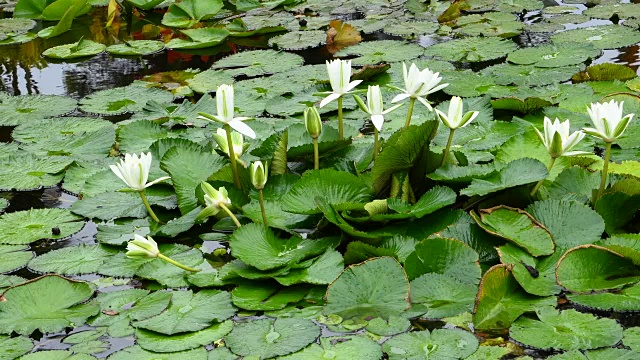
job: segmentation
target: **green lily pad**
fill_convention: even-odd
[[[381,257],[368,260],[362,263],[347,267],[341,275],[328,287],[326,296],[327,302],[323,311],[327,314],[337,314],[346,319],[357,317],[380,317],[386,319],[390,316],[399,314],[409,306],[409,282],[402,267],[395,259],[388,257]]]
[[[539,297],[528,294],[521,287],[513,276],[508,265],[501,264],[491,267],[484,275],[480,284],[480,289],[476,299],[473,320],[476,329],[505,329],[511,326],[514,320],[524,313],[534,311],[539,308],[548,307],[552,307],[556,305],[556,297]]]
[[[412,206],[398,199],[387,199],[387,204],[390,209],[402,214],[413,216],[411,217],[421,218],[442,208],[455,203],[456,199],[456,193],[448,187],[436,186],[428,191]]]
[[[199,21],[210,18],[217,14],[223,7],[223,0],[212,0],[205,2],[194,0],[184,0],[178,3],[171,3],[167,11],[162,18],[162,24],[171,27],[186,28],[191,27],[198,23]]]
[[[427,273],[411,281],[411,294],[412,312],[424,312],[420,317],[431,319],[439,319],[458,315],[465,312],[470,312],[473,310],[474,302],[478,289],[478,285],[463,282],[452,276],[436,273]]]
[[[82,58],[96,55],[105,51],[106,47],[105,45],[88,40],[81,39],[79,42],[70,44],[56,46],[45,50],[42,54],[43,56],[56,59],[71,59]]]
[[[417,244],[414,252],[408,256],[405,262],[405,270],[410,280],[415,279],[422,275],[429,273],[443,274],[465,283],[477,285],[481,276],[480,267],[478,261],[478,254],[467,245],[460,241],[452,239],[438,238],[424,240]]]
[[[0,274],[12,272],[25,266],[33,257],[34,253],[30,251],[24,251],[28,249],[28,246],[16,245],[0,245]]]
[[[172,293],[171,303],[165,311],[153,317],[132,323],[136,328],[154,331],[161,334],[168,335],[172,335],[184,332],[191,332],[206,329],[215,321],[221,322],[229,318],[235,314],[235,310],[231,304],[230,296],[227,292],[216,290],[202,290],[195,294],[191,291],[176,291]]]
[[[109,360],[129,360],[133,359],[140,360],[207,360],[208,356],[207,352],[203,346],[195,349],[185,351],[169,353],[158,353],[145,350],[139,346],[135,345],[123,349],[109,356]]]
[[[589,308],[606,311],[625,312],[634,312],[640,310],[640,285],[634,285],[628,288],[624,288],[618,292],[613,292],[589,294],[568,294],[567,299],[573,303]]]
[[[0,213],[4,212],[5,209],[9,207],[9,203],[10,204],[8,200],[4,198],[0,198]]]
[[[233,234],[230,241],[231,250],[235,257],[241,260],[248,265],[253,266],[261,270],[269,270],[288,265],[292,265],[308,257],[324,253],[326,249],[337,246],[337,238],[305,239],[293,236],[287,241],[278,237],[273,231],[260,224],[247,224],[237,229]]]
[[[58,240],[67,238],[81,230],[85,225],[81,218],[64,209],[50,208],[52,209],[34,209],[9,213],[0,216],[0,244],[6,244],[25,245],[41,239],[51,239]],[[58,228],[59,232],[57,235],[54,229]]]
[[[144,218],[148,216],[147,210],[140,199],[139,195],[135,193],[113,192],[103,193],[77,201],[71,206],[71,211],[76,214],[89,218],[95,218],[108,221],[116,218],[123,217]],[[160,205],[166,208],[176,208],[176,200],[174,192],[162,189],[155,194],[150,196],[150,191],[147,190],[147,198],[151,205]]]
[[[232,330],[233,326],[233,322],[229,320],[199,331],[191,332],[169,336],[155,332],[141,329],[137,329],[135,334],[136,338],[136,343],[142,348],[149,351],[165,353],[180,351],[192,349],[218,341]]]
[[[153,261],[146,262],[136,269],[135,274],[143,278],[155,280],[166,286],[175,288],[188,286],[189,285],[185,278],[185,271],[173,265],[159,259],[153,259]],[[162,250],[162,253],[187,266],[194,268],[203,262],[202,254],[200,250],[195,248],[189,248],[185,246],[176,246],[171,254]]]
[[[95,360],[96,358],[90,355],[78,353],[76,354],[70,350],[43,350],[27,354],[19,358],[22,360]]]
[[[548,68],[550,67],[539,67],[532,65],[514,65],[505,63],[491,66],[483,70],[482,73],[487,76],[491,76],[498,85],[510,85],[525,86],[529,87],[534,86],[541,86],[564,82],[571,79],[572,75],[579,71],[580,67],[571,65],[567,66]]]
[[[376,41],[370,41],[347,47],[335,54],[336,57],[359,56],[352,60],[352,65],[370,65],[382,63],[388,63],[412,60],[421,56],[425,50],[417,44],[394,40],[378,40]]]
[[[335,250],[329,249],[323,254],[317,257],[309,267],[304,269],[292,269],[286,274],[275,276],[274,279],[284,286],[290,286],[296,284],[305,283],[319,285],[327,285],[337,278],[344,269],[344,264],[342,255]]]
[[[425,50],[425,55],[435,57],[443,60],[455,62],[477,62],[497,59],[505,56],[517,48],[515,44],[511,41],[492,37],[483,38],[477,37],[464,38],[466,39],[453,40],[446,42],[433,45],[429,47]]]
[[[186,35],[188,39],[175,38],[166,43],[166,47],[170,49],[200,49],[212,47],[220,44],[230,35],[229,30],[217,28],[199,28],[195,29],[183,30],[182,33]]]
[[[460,191],[460,194],[469,196],[478,195],[482,196],[490,193],[517,186],[535,182],[546,178],[548,174],[547,167],[541,162],[537,160],[529,158],[523,158],[510,162],[500,170],[483,179],[473,179],[470,185],[464,189]]]
[[[295,352],[305,347],[316,340],[320,334],[320,328],[311,321],[306,319],[284,318],[276,319],[260,319],[246,322],[236,323],[233,329],[229,335],[225,337],[225,344],[236,354],[246,358],[250,356],[261,359],[265,359],[288,354]]]
[[[388,355],[390,360],[413,359],[465,359],[477,350],[479,342],[473,334],[462,330],[454,329],[436,329],[431,332],[427,330],[423,331],[413,332],[398,335],[386,341],[383,345],[384,352]]]
[[[549,296],[558,294],[562,289],[556,282],[555,269],[557,264],[563,253],[562,251],[557,250],[551,255],[544,257],[533,257],[524,250],[512,244],[507,244],[497,249],[502,263],[512,266],[512,271],[513,275],[521,286],[530,294],[541,296]]]
[[[191,78],[186,80],[186,82],[191,89],[195,92],[204,94],[216,91],[217,87],[223,84],[233,84],[234,80],[233,77],[223,70],[206,70],[195,75]],[[207,109],[203,108],[201,111],[209,113],[214,113],[215,108]],[[201,100],[202,101],[206,101],[207,96],[204,96]],[[203,107],[207,106],[207,102],[203,102]],[[214,103],[209,97],[210,104]],[[197,114],[197,110],[192,113]],[[192,103],[188,102],[186,103],[190,104]]]
[[[221,69],[232,68],[227,72],[234,76],[241,75],[252,77],[267,74],[272,74],[290,70],[291,68],[303,65],[303,58],[294,54],[269,50],[255,50],[253,51],[247,51],[235,54],[219,60],[212,65],[210,69]]]
[[[623,344],[629,348],[634,351],[640,351],[640,327],[630,327],[625,329],[623,333]]]
[[[0,359],[5,360],[12,360],[17,358],[29,352],[33,349],[34,345],[32,340],[24,336],[20,336],[12,338],[7,336],[0,336],[0,353],[4,355]]]
[[[0,20],[0,36],[4,35],[8,37],[13,37],[25,34],[36,25],[35,21],[30,19],[12,18],[4,18]]]
[[[111,45],[106,48],[106,51],[113,55],[128,56],[141,56],[153,54],[162,51],[165,47],[164,43],[160,41],[152,40],[133,40],[121,44]]]
[[[558,33],[551,36],[551,40],[561,46],[565,43],[581,43],[590,44],[599,49],[614,49],[635,44],[640,41],[640,34],[633,29],[626,27],[615,25],[606,25],[602,26],[598,26],[574,29]]]
[[[315,197],[322,197],[339,211],[344,210],[354,210],[363,209],[364,203],[371,201],[371,192],[368,186],[360,179],[356,176],[348,173],[330,169],[324,169],[320,170],[314,170],[305,172],[300,180],[298,180],[285,196],[281,200],[283,204],[283,209],[290,212],[304,214],[315,214],[321,212],[315,202]]]
[[[439,27],[437,23],[428,21],[405,21],[401,22],[396,22],[389,24],[385,25],[383,29],[382,29],[384,33],[397,36],[402,36],[414,38],[420,36],[420,35],[433,34]]]
[[[615,3],[609,4],[601,4],[588,9],[583,12],[583,14],[593,18],[608,20],[615,14],[621,19],[634,18],[640,18],[640,6],[636,6],[639,4],[627,3],[623,4]]]
[[[81,244],[80,246],[68,247],[59,249],[43,254],[32,260],[29,264],[29,268],[37,272],[44,273],[55,273],[65,275],[75,275],[92,273],[97,272],[103,262],[117,252],[98,245],[89,245]]]
[[[302,301],[309,291],[309,286],[295,286],[280,288],[272,284],[245,283],[238,286],[232,291],[232,300],[235,306],[246,310],[255,311],[267,311],[280,310],[286,308],[289,304],[293,304]]]
[[[300,50],[317,47],[326,44],[327,35],[325,31],[317,30],[308,30],[306,31],[292,31],[282,35],[276,36],[270,39],[269,40],[268,45],[283,50]]]
[[[523,210],[511,208],[504,206],[500,206],[490,209],[482,209],[479,216],[472,212],[471,214],[478,225],[491,234],[501,237],[523,248],[533,256],[551,255],[554,252],[555,246],[551,235],[547,229],[539,223],[529,214]]]
[[[538,321],[524,316],[514,322],[509,331],[511,338],[526,345],[540,349],[569,350],[583,350],[594,349],[607,346],[613,346],[623,338],[623,329],[615,320],[604,318],[597,319],[594,315],[580,313],[572,309],[559,312],[551,308],[542,308],[537,311]]]
[[[23,335],[28,335],[37,329],[44,333],[62,331],[65,327],[82,325],[88,317],[95,315],[99,310],[99,306],[95,302],[83,303],[93,295],[93,291],[88,283],[70,280],[59,276],[52,275],[38,278],[8,289],[0,297],[0,333],[9,334],[14,331]]]
[[[57,117],[71,112],[76,108],[77,104],[76,100],[65,97],[53,95],[33,95],[11,96],[4,96],[0,92],[0,125],[7,126],[13,126],[28,122],[34,119],[39,119],[47,117]]]
[[[135,83],[125,87],[103,90],[91,94],[83,98],[80,102],[80,110],[87,113],[103,115],[114,115],[123,114],[129,112],[137,112],[142,110],[148,100],[153,100],[162,103],[167,103],[173,101],[173,95],[169,92],[154,88],[147,87],[142,83]]]
[[[629,260],[609,249],[599,246],[587,244],[575,247],[567,251],[559,261],[556,271],[556,275],[558,283],[565,288],[573,292],[584,293],[600,290],[617,289],[629,284],[636,283],[640,278],[640,270]]]
[[[299,352],[278,358],[284,360],[312,360],[326,358],[347,359],[378,359],[382,357],[382,351],[380,345],[367,337],[359,336],[335,336],[331,337],[324,337],[320,338],[320,344],[313,343]]]
[[[589,59],[594,59],[600,55],[601,50],[594,47],[588,44],[580,44],[569,43],[560,45],[549,44],[532,47],[523,48],[510,53],[507,58],[508,61],[517,64],[526,65],[531,64],[537,67],[552,68],[581,64]]]

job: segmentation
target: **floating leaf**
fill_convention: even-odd
[[[143,56],[153,54],[159,52],[163,50],[165,46],[163,42],[154,40],[133,40],[120,44],[112,45],[107,47],[106,51],[113,55],[128,56]]]
[[[19,245],[28,244],[41,239],[52,239],[57,240],[67,238],[81,230],[85,225],[81,218],[64,209],[50,208],[52,209],[34,209],[9,213],[0,216],[0,244],[14,244]],[[58,227],[58,231],[53,229]]]
[[[13,337],[13,338],[6,336],[0,336],[0,354],[3,354],[2,360],[12,360],[17,358],[29,352],[33,349],[34,345],[32,340],[27,337],[23,336]]]
[[[433,272],[435,273],[427,273],[415,279],[411,283],[411,294],[412,312],[423,312],[421,318],[438,319],[458,315],[465,312],[472,312],[475,298],[478,289],[477,285],[463,282],[452,276]]]
[[[424,50],[420,45],[394,40],[379,40],[377,41],[370,41],[347,47],[334,55],[338,57],[353,56],[359,56],[351,61],[353,65],[369,65],[381,63],[387,63],[412,60],[422,55]]]
[[[553,68],[571,65],[576,65],[584,62],[590,59],[594,59],[600,55],[601,51],[593,46],[586,44],[580,44],[569,43],[560,45],[549,44],[519,49],[509,54],[507,60],[512,63],[526,65],[531,64],[537,67]]]
[[[482,73],[487,76],[491,76],[498,85],[512,85],[532,87],[533,86],[541,86],[564,82],[570,79],[574,73],[580,70],[579,66],[572,65],[560,67],[539,67],[532,65],[515,65],[504,63],[491,66],[483,70]],[[548,102],[545,106],[551,105]]]
[[[210,18],[219,12],[223,7],[223,0],[210,0],[205,2],[196,0],[184,0],[178,3],[172,3],[162,18],[162,24],[171,27],[186,28],[191,27],[196,24],[201,20]]]
[[[382,351],[380,345],[368,338],[363,336],[336,336],[332,337],[324,337],[320,338],[320,344],[313,343],[299,352],[278,358],[282,360],[308,360],[319,359],[333,356],[337,359],[378,359],[382,357]]]
[[[559,261],[556,271],[557,283],[570,291],[582,293],[600,290],[617,289],[629,284],[632,284],[640,280],[640,269],[634,266],[631,261],[613,251],[600,246],[592,245],[581,245],[567,251]]]
[[[5,273],[9,273],[23,267],[33,258],[34,254],[30,251],[24,251],[28,249],[28,246],[14,245],[0,245],[0,274]]]
[[[231,332],[225,339],[225,343],[235,354],[246,357],[252,356],[258,358],[264,359],[289,354],[299,350],[305,347],[316,340],[320,334],[320,328],[311,321],[306,319],[284,318],[276,319],[259,319],[236,324]]]
[[[241,75],[250,77],[281,72],[285,71],[303,64],[303,58],[294,54],[269,50],[256,50],[254,51],[247,51],[235,54],[217,61],[212,65],[211,69],[233,68],[227,72],[234,76]]]
[[[11,96],[4,96],[0,92],[0,125],[5,126],[15,126],[36,119],[61,116],[71,112],[76,108],[77,104],[75,99],[53,95],[33,95]]]
[[[623,65],[607,63],[602,64],[598,64],[587,67],[585,70],[575,74],[572,78],[573,82],[594,81],[604,81],[615,80],[626,81],[637,77],[636,73],[629,67]]]
[[[43,254],[32,260],[29,264],[29,268],[34,271],[42,273],[55,273],[65,275],[78,275],[98,272],[98,270],[105,260],[112,256],[117,252],[98,245],[89,245],[81,244],[80,246],[68,247],[59,249]]]
[[[599,49],[614,49],[634,44],[640,41],[640,34],[633,29],[626,27],[615,25],[604,25],[602,26],[594,26],[569,30],[552,35],[551,40],[561,46],[565,43],[585,43],[590,44]]]
[[[469,196],[476,195],[483,195],[509,188],[539,181],[544,179],[548,176],[548,171],[545,165],[537,160],[529,158],[524,158],[510,162],[500,170],[483,179],[473,179],[470,185],[466,188],[460,191],[460,194]]]
[[[431,332],[427,330],[407,333],[395,336],[388,340],[383,345],[383,350],[388,355],[390,360],[413,359],[423,358],[430,359],[464,359],[476,351],[478,347],[478,341],[474,335],[465,331],[454,329],[436,329]]]
[[[615,345],[623,338],[623,328],[613,319],[602,318],[598,319],[594,315],[580,313],[572,309],[559,312],[551,308],[542,308],[537,311],[538,321],[524,316],[514,322],[509,331],[511,338],[528,346],[546,350],[586,350]]]
[[[549,256],[535,258],[522,249],[512,244],[508,244],[498,248],[501,262],[511,266],[513,275],[521,286],[530,294],[541,296],[549,296],[558,294],[562,289],[556,282],[555,269],[557,264],[563,253],[559,249]]]
[[[184,287],[189,285],[185,278],[185,271],[173,265],[159,259],[151,259],[153,260],[140,265],[135,271],[135,275],[148,279],[155,280],[168,287]],[[194,268],[198,265],[203,262],[202,254],[199,249],[191,248],[184,246],[176,246],[171,253],[163,250],[162,253],[187,266]]]
[[[505,265],[496,265],[489,269],[484,275],[480,284],[480,289],[476,299],[473,320],[476,329],[506,329],[521,315],[526,312],[534,311],[538,308],[556,306],[556,297],[539,297],[527,294],[522,289],[516,280],[512,275],[509,266]]]
[[[284,50],[300,50],[317,47],[326,44],[326,32],[319,30],[308,30],[306,31],[294,31],[281,35],[273,37],[268,42],[269,46]]]
[[[195,29],[183,30],[182,33],[188,36],[188,39],[173,38],[166,45],[167,48],[172,49],[202,49],[212,47],[220,44],[230,35],[229,30],[217,28],[199,28]]]
[[[110,360],[129,360],[133,359],[140,360],[208,360],[207,352],[203,346],[192,350],[170,353],[158,353],[145,350],[139,346],[135,345],[123,349],[109,356]]]
[[[70,280],[59,276],[52,275],[40,277],[8,289],[0,297],[0,333],[9,334],[14,331],[23,335],[28,335],[37,329],[44,333],[62,331],[65,327],[82,325],[88,317],[95,315],[99,310],[98,305],[94,302],[79,304],[89,299],[94,293],[88,283]]]
[[[218,341],[224,336],[230,332],[233,327],[233,322],[229,320],[199,331],[191,332],[169,336],[154,332],[141,329],[137,329],[135,334],[136,338],[136,343],[143,349],[154,352],[167,353],[192,349]]]
[[[523,210],[501,206],[493,208],[480,210],[479,216],[472,212],[471,214],[478,225],[488,232],[494,235],[499,236],[523,248],[533,256],[551,255],[554,251],[555,245],[549,231],[540,224],[529,214]]]
[[[325,314],[337,314],[346,319],[357,317],[380,317],[386,319],[390,316],[399,314],[409,306],[409,282],[402,267],[395,259],[388,257],[371,259],[359,264],[349,266],[344,271],[334,282],[329,285],[326,296],[327,302],[324,310]]]
[[[105,51],[106,47],[105,45],[88,40],[81,40],[77,43],[56,46],[45,50],[42,54],[43,56],[56,59],[71,59],[87,57],[96,55]]]
[[[605,311],[626,312],[634,312],[640,310],[640,285],[633,285],[618,292],[587,294],[568,294],[567,299],[573,303],[589,308]]]
[[[407,22],[392,23],[385,26],[384,25],[383,32],[391,35],[412,37],[414,38],[420,36],[420,35],[433,34],[439,27],[437,23],[426,21],[405,21]]]
[[[30,19],[12,18],[4,18],[0,20],[0,37],[3,35],[9,37],[13,37],[21,35],[26,33],[36,25],[35,21]]]
[[[148,100],[152,99],[160,103],[171,102],[173,98],[170,92],[164,91],[159,89],[147,87],[143,84],[134,84],[125,87],[103,90],[91,94],[83,98],[80,102],[80,109],[87,113],[103,115],[114,115],[123,114],[129,112],[137,112],[142,110]]]
[[[232,300],[235,306],[248,310],[255,311],[270,311],[283,309],[288,305],[292,303],[297,303],[303,300],[309,291],[308,286],[295,286],[279,288],[273,284],[244,283],[238,286],[232,291]]]
[[[490,37],[486,38],[476,37],[464,38],[466,39],[453,40],[446,42],[433,45],[429,47],[425,50],[425,55],[439,58],[443,60],[455,62],[475,62],[491,60],[503,57],[517,48],[515,44],[511,41]]]
[[[436,273],[448,276],[465,283],[477,285],[481,275],[480,267],[478,261],[478,254],[467,245],[458,240],[441,238],[426,239],[417,244],[414,252],[409,255],[405,261],[405,270],[410,280],[415,279],[424,274],[431,273]]]

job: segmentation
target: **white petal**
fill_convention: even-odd
[[[406,93],[402,93],[394,97],[391,102],[394,103],[398,102],[410,97],[410,94]]]
[[[381,115],[372,115],[371,117],[371,121],[378,131],[381,131],[384,123],[384,117]]]
[[[341,95],[342,94],[333,93],[323,99],[320,103],[319,107],[321,108],[323,107],[334,100],[338,99]]]
[[[421,102],[424,105],[431,111],[433,111],[433,109],[431,105],[430,105],[428,101],[421,97],[417,97],[417,100]]]
[[[346,93],[347,92],[348,92],[360,84],[363,80],[355,80],[351,82],[342,90]]]
[[[165,180],[170,179],[170,176],[164,176],[146,184],[145,187],[146,188]]]
[[[241,121],[236,119],[234,119],[228,123],[230,127],[240,133],[253,139],[255,139],[256,138],[256,134],[248,125]]]

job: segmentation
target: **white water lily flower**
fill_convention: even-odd
[[[225,187],[221,187],[217,190],[210,185],[206,182],[201,182],[202,188],[205,192],[204,199],[207,208],[211,208],[215,210],[211,215],[215,215],[219,210],[220,212],[221,204],[226,206],[231,205],[231,201],[229,197],[228,198],[228,193]]]
[[[147,182],[152,160],[152,156],[150,152],[146,154],[141,152],[139,159],[136,154],[125,154],[125,158],[115,165],[110,165],[110,169],[122,180],[126,183],[128,187],[136,191],[141,191],[150,186],[159,182],[170,178],[169,176],[165,176],[148,183]]]
[[[591,103],[590,107],[587,110],[595,128],[583,128],[583,131],[588,134],[603,139],[605,142],[610,143],[614,141],[622,135],[626,129],[634,114],[629,114],[623,117],[623,102],[619,103],[613,100],[609,102],[601,103]]]
[[[216,91],[217,110],[218,116],[200,112],[198,118],[210,121],[215,121],[227,124],[233,129],[240,133],[253,139],[257,138],[255,132],[247,125],[243,121],[250,119],[249,117],[234,117],[234,90],[232,85],[223,84],[218,87]]]
[[[404,89],[398,89],[404,92],[396,96],[391,102],[394,103],[401,101],[407,98],[413,98],[418,100],[430,110],[433,110],[431,106],[427,100],[422,97],[440,90],[449,85],[448,83],[443,84],[439,84],[442,79],[437,72],[433,72],[427,68],[421,71],[418,68],[413,62],[407,72],[406,64],[403,62],[403,76],[405,87]]]
[[[553,123],[548,117],[544,117],[544,134],[539,131],[538,129],[534,128],[553,159],[557,158],[561,156],[571,156],[589,153],[580,151],[571,151],[586,135],[580,131],[577,131],[570,135],[570,124],[569,119],[561,123],[557,117]]]
[[[245,146],[242,135],[234,130],[231,134],[232,144],[235,157],[241,157],[245,150]],[[223,128],[218,128],[215,135],[213,133],[213,137],[221,151],[228,155],[229,155],[229,148],[227,140],[226,132]]]
[[[134,233],[134,239],[129,241],[127,245],[127,250],[126,256],[133,258],[156,258],[160,253],[156,242],[150,237],[146,238]]]
[[[371,116],[371,121],[378,131],[381,131],[384,123],[384,115],[402,106],[402,104],[397,104],[386,110],[383,109],[384,105],[381,91],[378,85],[373,86],[369,85],[367,92],[367,101],[366,105],[359,96],[353,96],[360,108]]]
[[[351,60],[344,60],[338,59],[331,61],[327,61],[326,64],[332,91],[328,93],[329,95],[320,102],[320,107],[323,107],[332,101],[337,99],[346,94],[362,82],[362,80],[355,80],[350,82],[351,74]]]
[[[449,128],[454,130],[463,127],[467,125],[478,116],[479,112],[477,111],[469,111],[463,115],[463,100],[459,97],[455,96],[451,98],[449,105],[448,111],[447,115],[441,111],[437,109],[435,110],[438,116],[443,123]]]
[[[267,181],[268,175],[268,167],[265,167],[261,161],[256,161],[251,164],[250,170],[250,175],[252,183],[255,188],[259,190],[263,189]]]

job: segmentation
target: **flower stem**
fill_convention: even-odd
[[[148,201],[144,190],[140,190],[139,193],[143,203],[145,206],[147,211],[153,220],[157,223],[161,223],[160,221],[152,209]]]
[[[314,169],[317,170],[319,169],[319,150],[318,139],[313,137],[314,160]]]
[[[530,196],[534,196],[541,186],[546,178],[545,179],[541,179],[535,186],[530,193]],[[555,162],[556,158],[552,157],[548,167],[549,172],[550,172]]]
[[[604,190],[606,186],[606,182],[608,173],[608,168],[610,160],[611,154],[612,143],[607,141],[606,146],[604,163],[603,167],[601,180],[599,188],[597,195],[597,197],[592,200],[593,205],[603,194]]]
[[[219,205],[231,218],[235,224],[238,228],[242,226],[236,217],[229,209],[225,204],[220,203]]]
[[[343,100],[342,96],[337,99],[338,105],[338,122],[339,140],[342,140],[344,137],[343,115]]]
[[[377,155],[379,151],[379,133],[378,129],[374,127],[374,142],[373,157],[373,161],[375,161],[377,157]]]
[[[406,120],[404,127],[405,129],[409,127],[411,120],[414,107],[414,105],[416,100],[417,99],[412,97],[411,99],[410,97],[409,107]]]
[[[198,269],[191,268],[180,263],[160,253],[159,252],[158,257],[159,258],[180,268],[187,271],[194,272],[198,272],[202,270]]]
[[[450,131],[447,143],[445,149],[443,150],[443,154],[441,162],[439,166],[443,166],[445,163],[452,144],[455,129],[450,129]]]
[[[263,223],[266,226],[264,227],[268,227],[268,225],[264,203],[263,190],[261,189],[258,190],[259,196],[259,201],[262,215]]]
[[[229,152],[229,157],[231,164],[233,174],[234,178],[234,182],[237,188],[241,190],[242,188],[238,172],[237,163],[235,156],[232,140],[231,133],[231,129],[230,125],[226,124],[225,123],[224,127],[226,134]]]

